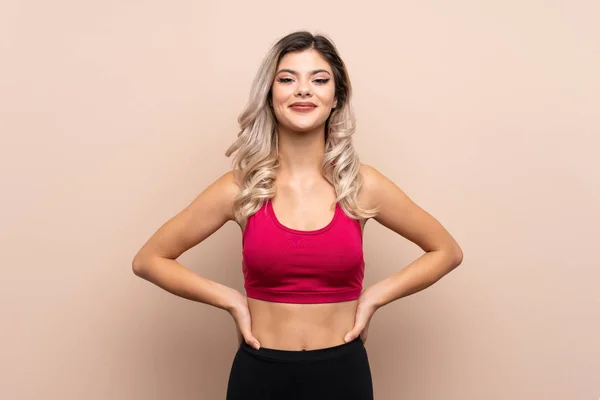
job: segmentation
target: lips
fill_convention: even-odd
[[[298,111],[306,112],[314,110],[317,106],[313,103],[303,102],[297,102],[299,103],[295,103],[290,106],[293,110]]]

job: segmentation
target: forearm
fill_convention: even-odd
[[[133,268],[134,274],[158,286],[167,291],[180,297],[214,306],[221,309],[229,311],[241,294],[236,290],[198,275],[175,260],[157,257],[154,259],[136,263]]]
[[[405,297],[420,291],[430,286],[459,265],[463,261],[451,252],[438,250],[427,252],[397,273],[375,284],[368,288],[369,296],[372,296],[372,300],[377,307],[381,307],[400,298]]]

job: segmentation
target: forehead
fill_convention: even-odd
[[[301,51],[288,53],[282,57],[278,65],[278,70],[284,68],[291,69],[302,73],[318,69],[324,69],[330,72],[332,72],[330,65],[317,50],[311,49]]]

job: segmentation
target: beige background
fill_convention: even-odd
[[[381,308],[373,318],[367,344],[377,400],[599,399],[600,395],[600,240],[600,137],[600,29],[596,23],[600,9],[597,1],[491,1],[348,2],[56,1],[11,1],[0,4],[1,245],[2,249],[0,398],[5,399],[223,399],[230,366],[237,346],[233,319],[224,311],[174,296],[133,275],[130,263],[136,251],[156,229],[229,168],[230,160],[222,155],[237,133],[236,117],[244,105],[259,62],[276,39],[298,28],[327,33],[333,38],[350,70],[358,125],[355,143],[363,161],[380,169],[441,222],[457,239],[466,255],[461,266],[431,288]],[[181,256],[180,261],[201,275],[242,290],[240,230],[231,222],[203,243]],[[365,230],[366,285],[370,285],[402,268],[421,254],[420,248],[371,221]]]

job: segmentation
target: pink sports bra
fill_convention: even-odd
[[[262,207],[248,219],[242,238],[242,267],[244,278],[244,285],[247,297],[274,302],[295,303],[327,303],[354,300],[361,295],[365,264],[363,258],[361,225],[359,221],[348,217],[340,206],[336,204],[334,216],[328,225],[319,229],[306,231],[289,228],[280,223],[275,214],[270,200],[266,200]]]

